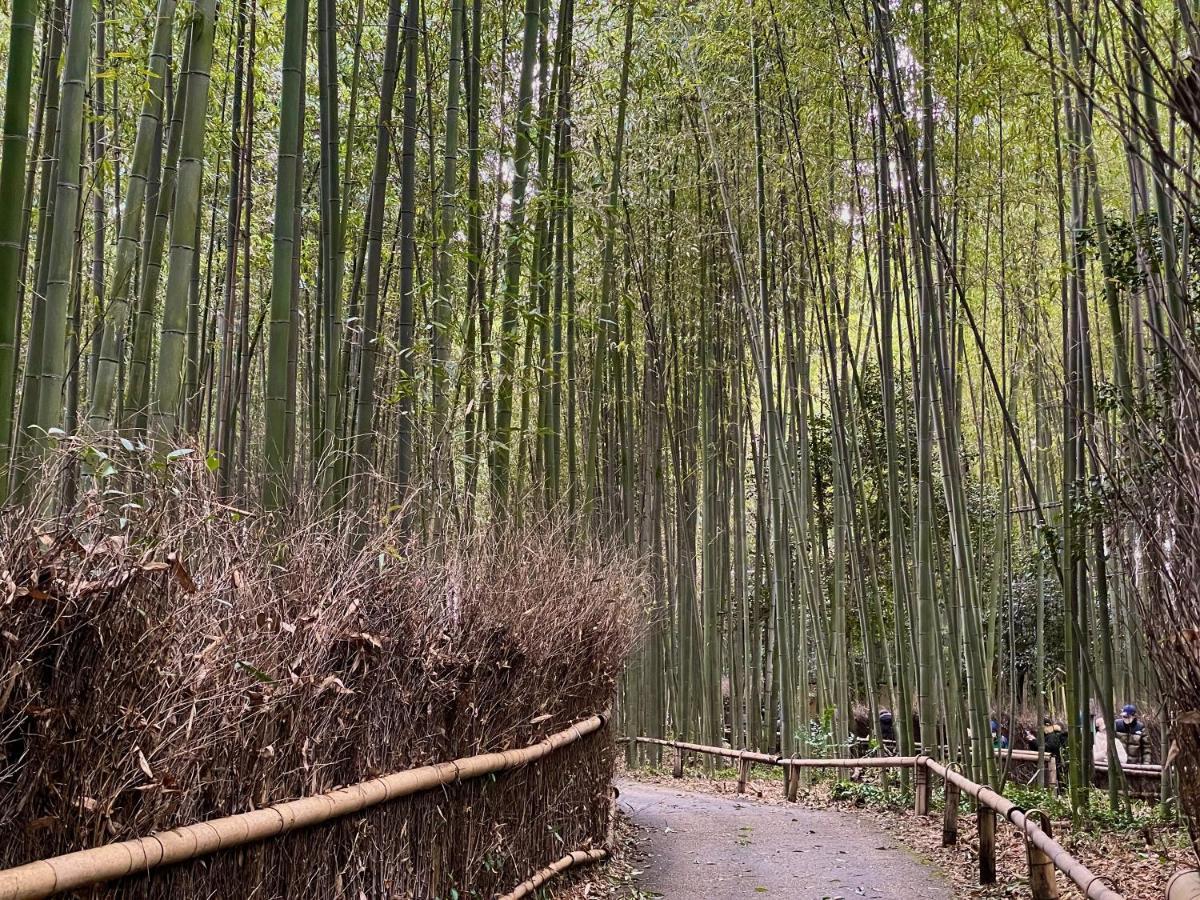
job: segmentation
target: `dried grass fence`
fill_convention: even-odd
[[[1188,824],[1194,856],[1200,864],[1200,451],[1200,352],[1189,343],[1179,347],[1171,394],[1156,414],[1133,422],[1137,448],[1125,470],[1114,473],[1113,480],[1119,486],[1113,506],[1119,518],[1111,533],[1130,583],[1158,684],[1170,710],[1171,757],[1179,779],[1180,808]]]
[[[944,779],[946,794],[943,818],[943,847],[957,843],[959,802],[963,792],[975,799],[978,812],[980,884],[995,882],[996,845],[995,838],[996,816],[1004,817],[1024,836],[1030,875],[1030,886],[1034,900],[1057,900],[1059,894],[1054,872],[1059,870],[1090,900],[1123,900],[1122,895],[1103,884],[1102,880],[1053,839],[1049,818],[1038,811],[1024,811],[992,789],[974,782],[953,769],[926,756],[872,757],[835,759],[783,758],[767,754],[644,737],[628,737],[622,741],[675,748],[673,775],[682,778],[685,753],[695,753],[732,759],[738,762],[738,791],[744,793],[752,764],[781,766],[785,774],[785,797],[794,801],[801,768],[912,768],[915,787],[914,812],[923,817],[931,814],[932,774]]]
[[[532,765],[566,747],[602,731],[607,723],[607,715],[593,716],[528,747],[464,758],[387,775],[315,796],[283,802],[249,812],[179,827],[156,835],[74,852],[0,871],[0,900],[34,900],[190,861],[334,821],[415,794],[462,783]],[[535,875],[535,887],[567,867],[562,860]],[[603,857],[603,849],[567,854],[571,863]],[[454,804],[453,795],[445,801]]]
[[[311,503],[272,528],[216,496],[201,460],[181,459],[82,495],[71,511],[52,518],[14,510],[0,511],[0,869],[263,808],[449,760],[533,745],[611,702],[622,663],[640,628],[640,586],[629,577],[636,566],[619,552],[572,543],[556,523],[461,536],[427,547],[385,527],[357,550],[342,529],[324,521]],[[569,849],[601,847],[607,836],[614,748],[600,730],[555,751],[555,764],[523,766],[384,804],[317,826],[115,883],[108,896],[413,897],[496,896]]]

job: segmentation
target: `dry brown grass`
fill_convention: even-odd
[[[1189,826],[1193,848],[1200,860],[1200,367],[1200,354],[1189,345],[1181,350],[1171,400],[1156,416],[1137,423],[1136,437],[1140,446],[1119,495],[1125,526],[1113,529],[1126,566],[1133,578],[1140,619],[1146,629],[1146,643],[1160,687],[1169,705],[1168,729],[1179,785],[1180,804]]]
[[[188,458],[139,476],[136,492],[83,494],[70,512],[48,518],[11,510],[0,515],[0,867],[239,811],[427,763],[530,743],[609,706],[622,662],[638,630],[639,585],[632,560],[603,547],[572,548],[561,525],[543,521],[524,530],[470,535],[430,547],[386,527],[355,553],[342,533],[303,509],[274,529],[218,500],[201,461]],[[344,821],[121,884],[120,895],[155,897],[417,897],[484,896],[517,882],[566,850],[603,842],[613,754],[609,735],[603,732],[559,753],[547,764],[393,804]]]

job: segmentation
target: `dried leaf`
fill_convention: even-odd
[[[330,675],[323,680],[318,691],[318,695],[325,693],[328,689],[338,695],[352,695],[354,692],[346,687],[340,678]]]
[[[143,752],[138,747],[134,747],[138,766],[141,770],[149,779],[154,780],[155,776]]]
[[[50,815],[46,815],[33,820],[26,825],[26,831],[30,833],[52,829],[59,821],[57,816]]]
[[[185,592],[190,594],[197,592],[197,586],[188,572],[179,559],[177,554],[173,553],[168,555],[168,561],[171,565],[172,569],[172,573]]]

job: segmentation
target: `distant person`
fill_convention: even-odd
[[[1116,721],[1114,730],[1126,749],[1129,762],[1135,764],[1148,764],[1150,760],[1150,748],[1146,726],[1138,717],[1138,709],[1132,704],[1127,704],[1122,709],[1120,718]]]
[[[881,744],[895,744],[896,740],[896,736],[893,713],[887,709],[882,709],[879,714],[879,732]]]
[[[1063,727],[1055,722],[1047,715],[1043,720],[1042,733],[1040,740],[1031,732],[1026,732],[1026,739],[1031,750],[1037,750],[1040,743],[1044,750],[1054,761],[1055,783],[1060,794],[1064,787],[1064,780],[1065,771],[1063,763],[1063,751],[1068,742],[1068,736]]]

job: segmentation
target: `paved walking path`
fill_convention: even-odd
[[[672,787],[623,780],[618,783],[621,804],[639,829],[642,858],[633,860],[642,873],[635,883],[645,893],[671,900],[730,900],[754,897],[785,897],[791,900],[852,900],[857,897],[895,900],[952,900],[951,885],[867,818],[846,812],[760,804],[728,796],[683,791]]]

